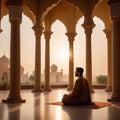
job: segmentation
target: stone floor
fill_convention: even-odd
[[[115,103],[110,106],[105,107],[98,109],[81,109],[80,107],[72,106],[74,107],[65,106],[47,105],[46,103],[58,101],[60,101],[64,93],[68,93],[69,92],[65,90],[67,89],[53,89],[52,92],[43,92],[39,94],[32,93],[31,90],[22,90],[21,93],[21,97],[24,99],[26,99],[26,103],[18,104],[10,104],[2,103],[1,101],[2,99],[6,99],[8,96],[8,91],[0,91],[0,120],[120,120],[120,103]],[[110,95],[106,93],[103,89],[95,89],[95,93],[92,96],[92,100],[95,101],[107,102],[107,99]]]

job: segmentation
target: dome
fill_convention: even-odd
[[[10,61],[4,54],[1,58],[0,56],[0,66],[4,67],[8,67],[10,63]]]
[[[57,67],[54,63],[52,66],[51,64],[51,72],[57,72]]]

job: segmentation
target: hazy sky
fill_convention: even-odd
[[[66,31],[65,27],[60,21],[56,21],[52,26],[52,30],[50,30],[54,33],[51,35],[50,44],[50,65],[55,64],[58,66],[58,70],[59,72],[62,68],[65,74],[69,73],[68,72],[68,68],[69,60],[68,55],[69,57],[69,44],[67,36],[65,35]],[[107,40],[105,35],[103,31],[104,27],[104,23],[97,18],[93,18],[96,25],[94,29],[93,28],[92,39],[92,68],[93,74],[107,74]],[[35,53],[35,40],[34,31],[31,29],[33,25],[30,19],[25,16],[23,16],[23,18],[21,26],[21,65],[25,68],[25,72],[29,72],[31,74],[34,69]],[[77,36],[75,37],[74,44],[74,67],[81,66],[85,69],[86,59],[85,61],[86,56],[85,54],[86,49],[86,45],[84,29],[80,26],[83,22],[83,18],[78,21],[78,23],[76,27]],[[8,16],[5,16],[2,20],[2,27],[3,31],[0,35],[0,57],[5,53],[5,54],[9,59],[10,55],[10,24],[8,18]],[[45,42],[44,35],[42,35],[41,42],[41,52],[42,56],[41,57],[41,70],[43,73],[43,71],[45,64]]]

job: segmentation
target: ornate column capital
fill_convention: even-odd
[[[69,42],[73,42],[74,41],[74,37],[78,34],[75,32],[69,32],[65,33],[67,35],[65,36],[69,36],[68,37]]]
[[[18,20],[16,21],[20,22],[22,21],[22,7],[16,6],[8,6],[9,14],[9,19],[10,21],[14,20]]]
[[[85,30],[86,35],[87,34],[91,34],[92,32],[92,30],[95,26],[94,22],[93,24],[89,24],[83,23],[82,25]]]
[[[35,34],[36,37],[39,38],[40,38],[40,37],[42,34],[43,29],[44,29],[42,25],[40,26],[35,25],[31,28],[34,30]]]
[[[95,24],[89,24],[83,23],[82,25],[85,30],[86,37],[89,38],[91,38],[92,31],[95,26]],[[90,40],[91,39],[89,39],[89,40]]]
[[[51,39],[50,38],[53,32],[51,31],[44,31],[45,40],[47,41]]]

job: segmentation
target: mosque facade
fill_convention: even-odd
[[[56,64],[52,64],[50,67],[50,84],[53,85],[66,85],[68,80],[68,75],[66,74],[64,74],[63,69],[59,70],[58,71],[58,66]],[[42,85],[46,84],[45,83],[45,71],[44,69],[42,74],[41,72],[41,77]],[[35,71],[33,71],[32,75],[35,76]]]
[[[8,84],[10,80],[10,60],[4,53],[4,55],[0,57],[0,81],[7,81]],[[24,71],[24,69],[21,65],[21,83],[25,83],[28,79],[28,73],[25,74]]]

